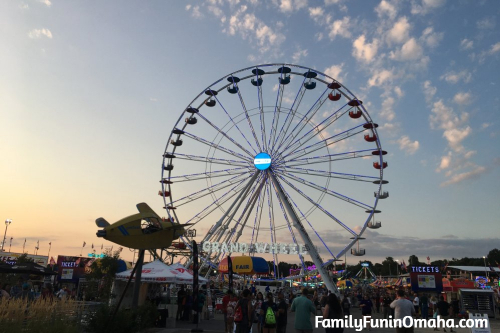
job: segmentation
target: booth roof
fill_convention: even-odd
[[[487,271],[488,272],[492,270],[487,266],[448,266],[448,268],[458,269],[459,270],[473,272],[483,272]],[[500,268],[496,267],[492,267],[491,268],[493,268],[494,272],[500,272]]]

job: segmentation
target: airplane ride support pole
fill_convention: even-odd
[[[136,265],[136,277],[134,282],[134,286],[132,304],[132,309],[136,309],[138,306],[139,295],[141,283],[142,269],[143,262],[144,260],[145,250],[139,250],[139,254],[138,259]]]
[[[295,212],[283,190],[280,184],[273,173],[274,172],[267,171],[279,195],[280,200],[284,206],[287,212],[288,216],[292,219],[294,227],[298,230],[306,246],[308,251],[311,258],[322,278],[324,283],[328,290],[338,295],[339,293],[338,289],[329,276],[325,268],[322,266],[323,264],[318,252],[300,220]]]

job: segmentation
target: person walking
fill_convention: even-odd
[[[185,298],[186,294],[185,293],[184,287],[182,284],[180,289],[177,293],[177,305],[176,320],[182,320],[183,316],[184,306],[185,302]]]
[[[380,293],[377,290],[377,293],[375,295],[375,304],[377,313],[380,313],[381,299]]]
[[[359,305],[361,309],[363,318],[364,317],[371,317],[372,314],[373,304],[368,295],[365,295],[363,300],[361,301]],[[368,322],[367,325],[368,330],[371,330],[370,324]]]
[[[350,311],[351,305],[349,299],[349,298],[346,294],[343,299],[341,303],[341,305],[344,315],[350,316]]]
[[[294,326],[296,333],[312,333],[313,327],[311,320],[311,314],[314,315],[316,314],[316,309],[312,301],[307,297],[308,293],[308,289],[304,288],[301,296],[294,299],[291,308],[291,312],[296,312]]]
[[[427,294],[423,294],[420,298],[420,309],[421,317],[424,319],[428,319],[429,305],[429,300]]]
[[[263,326],[263,333],[275,333],[276,331],[277,322],[276,320],[278,313],[278,306],[274,302],[272,293],[267,293],[267,301],[263,303],[260,312],[264,319]]]
[[[392,300],[388,294],[385,294],[385,295],[382,300],[383,314],[383,318],[385,319],[389,319],[389,315],[391,315],[391,310],[390,305],[392,302]]]
[[[227,302],[226,307],[224,314],[226,314],[224,316],[226,327],[226,333],[232,333],[234,328],[234,313],[238,302],[238,298],[234,295],[233,296],[232,291],[230,295],[232,298]]]
[[[437,313],[440,317],[446,321],[449,317],[450,304],[449,303],[445,301],[443,296],[439,296],[439,302],[437,302],[435,306]],[[434,328],[434,331],[438,331],[438,328]],[[454,332],[452,328],[450,328],[450,332]],[[443,331],[446,332],[446,328],[443,328]]]
[[[242,293],[242,298],[238,302],[235,311],[235,315],[234,320],[236,324],[236,333],[249,333],[253,323],[252,317],[253,313],[253,310],[250,298],[250,290],[244,289]],[[241,318],[239,315],[241,311]]]
[[[284,294],[281,290],[278,294],[278,308],[277,329],[277,333],[286,333],[288,306],[288,305],[285,300],[284,295]]]
[[[415,293],[412,302],[415,309],[416,315],[418,316],[420,305],[420,300],[417,293]]]
[[[263,320],[263,316],[261,313],[261,309],[264,302],[264,298],[262,292],[259,291],[256,296],[254,307],[255,316],[257,319],[258,333],[262,333]]]
[[[343,319],[343,313],[341,305],[338,298],[335,294],[332,293],[328,295],[327,303],[324,308],[323,313],[323,319]],[[333,327],[329,328],[325,328],[325,333],[343,333],[344,330],[343,327]]]
[[[404,327],[405,325],[407,326],[411,324],[410,319],[412,318],[404,318],[407,317],[416,315],[415,309],[411,301],[405,298],[405,294],[404,290],[397,290],[397,298],[390,304],[390,308],[394,309],[395,314],[393,319],[398,319],[405,320],[404,325],[401,325],[401,327],[396,327],[396,333],[414,333],[414,327]]]
[[[224,297],[223,296],[222,303],[222,308],[224,319],[224,321],[226,329],[226,333],[230,333],[232,332],[232,328],[230,331],[227,330],[229,326],[227,317],[228,315],[228,306],[229,302],[233,299],[233,293],[231,289],[229,289]],[[232,308],[234,314],[234,307],[233,309]]]

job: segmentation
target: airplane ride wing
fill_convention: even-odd
[[[140,203],[136,205],[138,210],[141,214],[144,214],[151,217],[156,217],[159,219],[161,218],[145,203]]]
[[[104,228],[110,225],[109,222],[108,222],[103,218],[101,217],[97,219],[96,220],[95,222],[98,227]]]

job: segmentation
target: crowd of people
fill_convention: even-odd
[[[52,301],[55,299],[75,299],[76,295],[76,290],[69,291],[67,287],[62,287],[59,291],[55,292],[52,286],[52,284],[48,283],[44,284],[41,289],[41,292],[36,292],[34,287],[30,282],[19,279],[16,283],[12,285],[8,283],[3,284],[0,289],[0,300],[21,299],[26,300],[31,302],[37,299],[45,301],[47,300]]]

